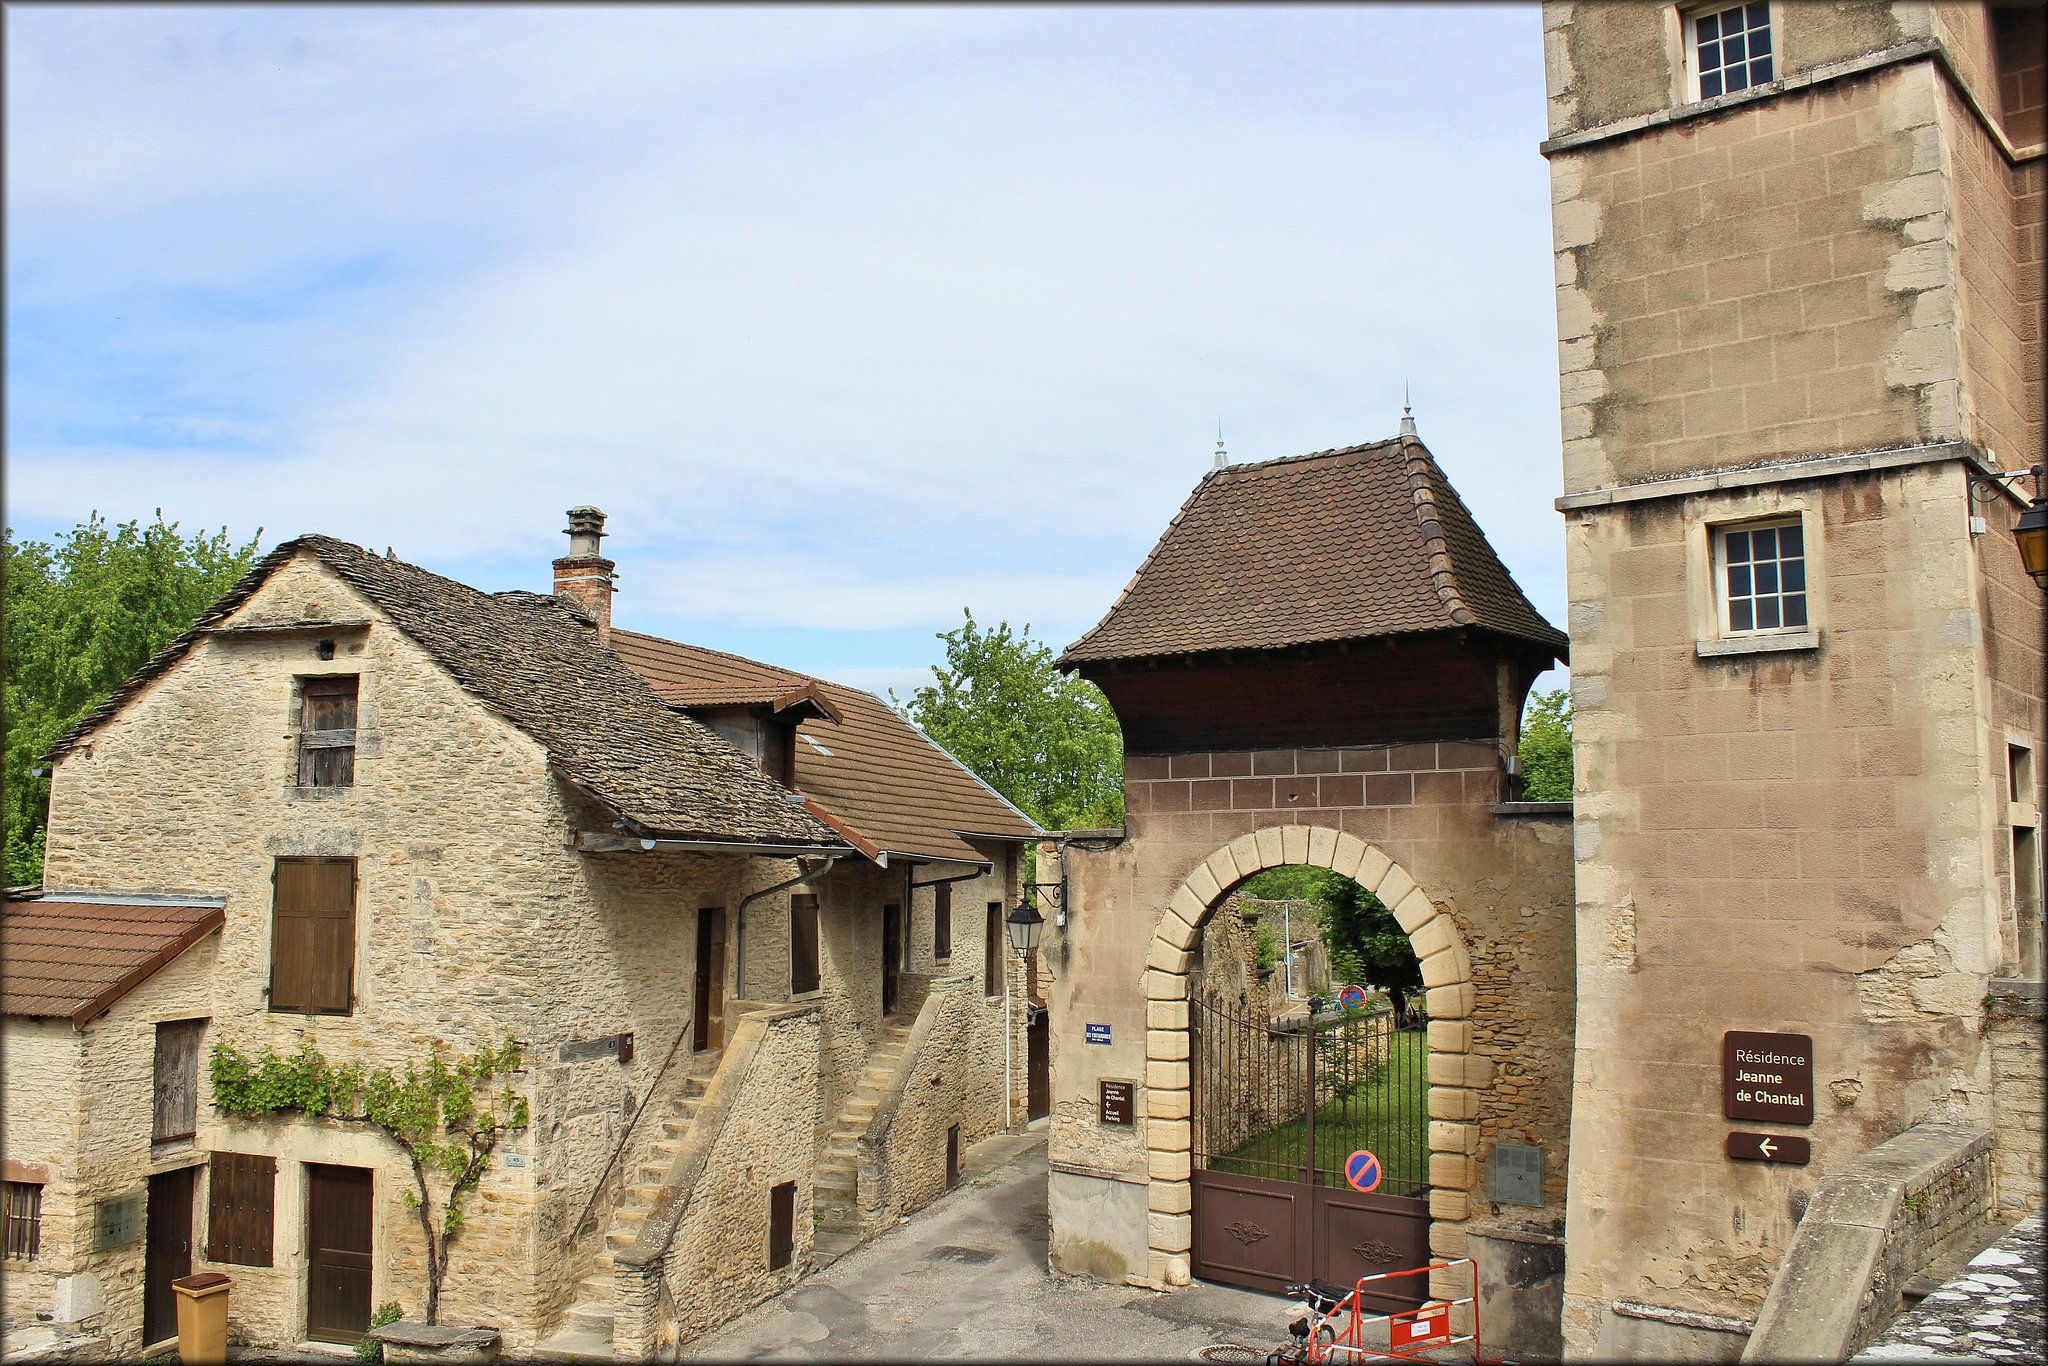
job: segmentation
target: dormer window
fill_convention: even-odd
[[[1705,100],[1772,82],[1776,65],[1769,3],[1752,3],[1725,7],[1712,7],[1692,12],[1685,17],[1687,60],[1693,100]]]
[[[796,789],[797,726],[814,719],[838,724],[842,718],[815,680],[758,684],[674,684],[660,690],[671,705],[692,715],[758,764],[764,773],[790,789]],[[813,741],[809,749],[830,758],[830,751]]]

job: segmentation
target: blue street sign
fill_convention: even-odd
[[[1085,1027],[1087,1043],[1107,1045],[1111,1044],[1111,1025],[1104,1023],[1087,1023]]]

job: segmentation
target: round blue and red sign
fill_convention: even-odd
[[[1353,1153],[1347,1161],[1345,1169],[1347,1179],[1352,1186],[1363,1193],[1373,1191],[1380,1183],[1382,1176],[1381,1164],[1375,1155],[1364,1149]]]
[[[1357,1008],[1363,1006],[1366,1000],[1366,993],[1363,988],[1356,985],[1351,985],[1344,988],[1340,993],[1338,1000],[1340,1005],[1346,1008]]]

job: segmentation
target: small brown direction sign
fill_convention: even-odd
[[[1127,1081],[1102,1080],[1100,1084],[1100,1119],[1102,1123],[1116,1125],[1132,1125],[1134,1121],[1134,1083]]]
[[[1724,1115],[1728,1118],[1804,1125],[1813,1123],[1813,1053],[1810,1035],[1731,1031],[1724,1034]]]
[[[1810,1141],[1803,1137],[1742,1132],[1729,1132],[1726,1141],[1726,1154],[1731,1159],[1768,1162],[1793,1165],[1807,1165],[1810,1160]]]

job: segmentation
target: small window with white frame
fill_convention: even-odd
[[[1775,78],[1777,65],[1770,14],[1771,5],[1767,2],[1703,7],[1683,15],[1689,81],[1693,100],[1710,99],[1768,83]]]
[[[1716,529],[1714,546],[1720,626],[1724,636],[1810,631],[1805,539],[1801,520],[1747,524]]]

